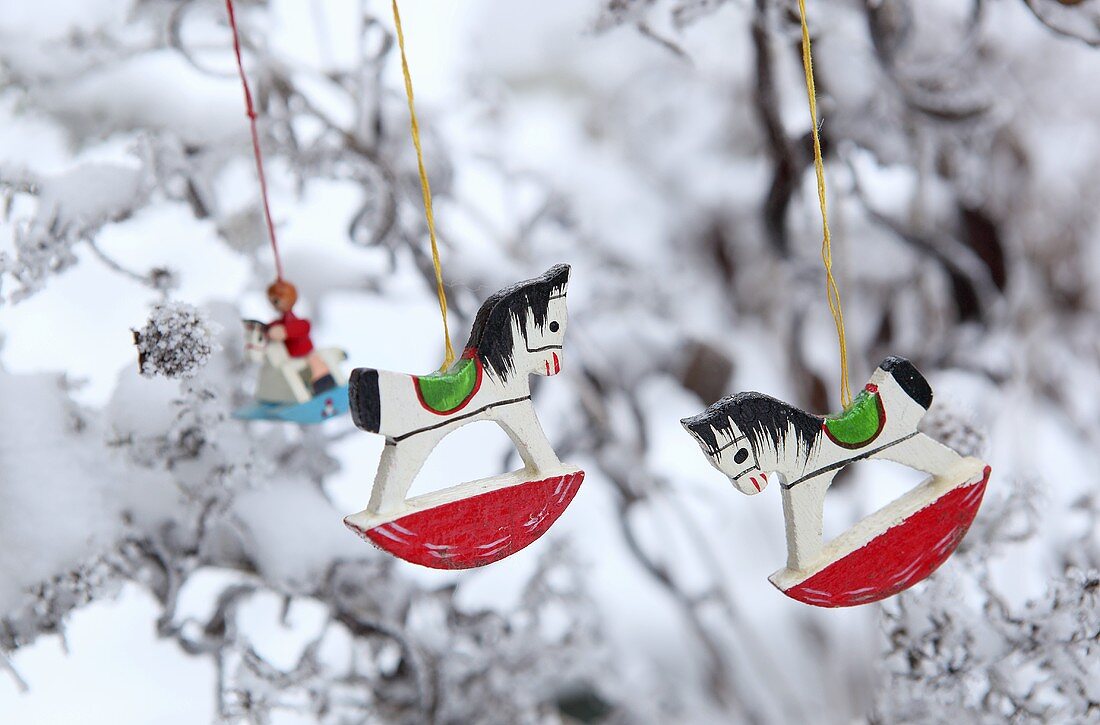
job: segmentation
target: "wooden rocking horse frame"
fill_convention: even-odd
[[[345,524],[360,537],[401,558],[432,568],[466,568],[491,563],[522,549],[543,534],[571,502],[585,475],[579,468],[561,464],[539,423],[531,398],[529,375],[555,376],[561,370],[568,314],[565,300],[570,268],[559,264],[537,278],[514,285],[491,296],[478,311],[464,354],[446,371],[424,377],[364,368],[354,369],[349,386],[350,407],[355,425],[365,431],[387,437],[367,508],[345,518]],[[514,442],[525,468],[409,499],[406,493],[425,460],[442,438],[463,425],[484,420],[496,422]]]
[[[788,596],[816,606],[851,606],[886,598],[925,578],[949,557],[965,534],[980,505],[991,470],[980,460],[960,455],[916,429],[932,402],[932,389],[910,361],[893,356],[882,363],[853,405],[842,416],[816,416],[760,393],[743,393],[722,399],[700,414],[682,421],[713,466],[728,476],[738,490],[751,496],[761,492],[769,482],[768,472],[775,472],[781,488],[788,550],[787,566],[771,576],[771,581]],[[886,459],[932,475],[929,479],[890,504],[868,516],[827,544],[822,539],[824,497],[839,469],[863,459]]]

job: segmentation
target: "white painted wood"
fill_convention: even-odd
[[[267,325],[254,320],[245,320],[245,349],[248,360],[261,364],[254,397],[263,402],[303,403],[312,399],[311,374],[308,359],[304,357],[295,358],[288,355],[284,342],[272,340],[267,336]],[[347,356],[341,349],[331,348],[315,348],[314,352],[324,361],[337,386],[346,385],[348,377],[341,367]]]
[[[458,408],[446,413],[435,412],[418,397],[416,377],[403,373],[358,369],[349,387],[357,426],[387,438],[366,509],[347,518],[350,522],[392,520],[437,500],[434,493],[408,501],[405,496],[428,455],[445,435],[467,424],[487,420],[495,422],[509,435],[526,466],[523,470],[506,476],[461,484],[438,493],[459,498],[486,490],[486,485],[499,487],[548,478],[576,468],[562,465],[542,429],[531,401],[530,375],[554,376],[562,369],[564,338],[568,324],[566,289],[568,268],[560,264],[539,278],[522,283],[491,297],[477,317],[489,320],[481,345],[492,345],[502,332],[501,326],[508,326],[512,342],[509,368],[502,374],[485,361],[484,348],[469,347],[463,355],[479,366],[480,382],[474,393]],[[503,305],[537,285],[550,291],[541,325],[530,307],[505,317],[491,315],[493,305]],[[358,396],[369,399],[359,407],[378,405],[369,424],[364,419],[372,416],[356,408]],[[548,288],[549,280],[560,281]]]
[[[972,457],[961,458],[938,476],[931,476],[916,487],[894,501],[866,517],[821,548],[813,559],[805,561],[800,568],[784,567],[768,577],[771,582],[784,591],[808,579],[836,561],[861,548],[888,529],[898,525],[918,511],[922,510],[953,489],[973,484],[984,475],[985,462]]]
[[[730,478],[737,490],[752,496],[762,491],[771,480],[780,481],[788,552],[787,568],[777,573],[785,582],[821,568],[851,546],[865,543],[897,522],[897,516],[920,509],[937,496],[985,469],[982,462],[972,458],[962,459],[956,452],[916,430],[927,409],[903,388],[894,375],[881,367],[872,376],[866,389],[878,391],[886,420],[879,434],[864,446],[855,448],[841,446],[819,430],[805,455],[801,451],[794,421],[816,418],[760,394],[745,394],[721,400],[700,416],[682,422],[696,438],[711,464]],[[826,493],[838,471],[854,461],[879,458],[893,461],[932,474],[932,478],[887,507],[861,521],[825,547],[822,539],[823,507]],[[776,445],[751,434],[725,412],[759,409],[775,403],[774,409],[787,408],[790,422]],[[719,449],[717,453],[698,428],[703,420]],[[749,455],[740,462],[736,459],[743,448]],[[909,367],[908,362],[891,357],[884,365],[895,360]],[[910,367],[923,386],[927,383]],[[752,421],[742,423],[750,429]]]
[[[347,522],[365,531],[401,518],[407,515],[493,491],[499,490],[526,483],[532,480],[531,472],[525,468],[500,475],[479,479],[424,494],[405,500],[399,505],[384,513],[372,513],[369,507],[357,513],[345,517]],[[541,471],[537,478],[551,478],[557,476],[568,476],[580,472],[579,467],[563,464],[554,468]]]

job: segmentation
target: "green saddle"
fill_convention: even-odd
[[[454,363],[447,371],[416,377],[416,382],[422,403],[429,409],[438,413],[447,413],[459,408],[470,399],[476,390],[479,380],[478,366],[474,358],[462,358]]]
[[[841,413],[825,417],[824,422],[826,432],[835,443],[845,448],[860,448],[872,442],[882,431],[886,418],[879,393],[866,390],[861,392],[847,409]]]

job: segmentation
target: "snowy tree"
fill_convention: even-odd
[[[837,351],[825,296],[796,3],[681,0],[402,4],[455,331],[462,331],[486,294],[563,261],[573,264],[565,372],[534,390],[541,418],[559,454],[589,474],[573,506],[542,541],[485,571],[439,575],[392,560],[347,534],[339,517],[363,506],[381,445],[343,420],[308,429],[232,420],[252,391],[239,320],[269,314],[263,290],[274,276],[223,3],[205,0],[8,3],[0,15],[0,196],[0,645],[8,676],[0,685],[0,707],[18,722],[92,716],[111,722],[755,722],[946,722],[967,710],[977,722],[1084,722],[1100,719],[1100,494],[1087,473],[1100,464],[1100,317],[1097,192],[1091,177],[1100,160],[1097,1],[809,3],[837,265],[856,380],[889,353],[909,356],[932,380],[938,397],[924,428],[964,453],[982,453],[995,469],[984,507],[958,553],[926,582],[890,601],[849,611],[814,610],[783,599],[764,578],[784,560],[781,508],[768,496],[740,498],[711,471],[677,421],[727,393],[755,388],[821,412],[837,406]],[[318,339],[346,348],[353,364],[430,371],[442,357],[433,273],[388,2],[279,3],[236,3],[287,274],[298,286]],[[505,438],[475,425],[445,441],[415,484],[418,490],[514,468],[517,458]],[[907,471],[864,463],[839,477],[826,506],[826,533],[837,533],[916,482]]]

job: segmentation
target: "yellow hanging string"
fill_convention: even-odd
[[[805,0],[798,0],[802,37],[802,53],[812,127],[811,131],[812,135],[817,188],[822,220],[823,236],[821,254],[826,274],[826,287],[829,306],[833,316],[838,337],[841,373],[841,401],[844,408],[849,407],[852,401],[849,379],[846,337],[840,296],[832,268],[831,238],[828,223],[824,169],[819,135],[815,85],[813,72],[810,37],[806,17]]]
[[[415,110],[412,81],[407,59],[404,36],[397,1],[392,0],[392,9],[400,54],[405,87],[410,115],[410,124],[412,139],[417,155],[418,169],[437,285],[437,291],[443,324],[445,348],[445,360],[440,370],[447,370],[456,359],[449,332],[447,313],[447,303],[442,274],[435,227],[431,192],[423,158],[423,153],[418,122]]]

